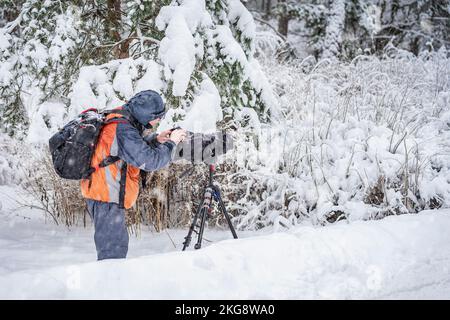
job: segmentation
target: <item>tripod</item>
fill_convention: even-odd
[[[187,235],[183,244],[182,252],[189,246],[192,238],[192,233],[197,225],[197,221],[200,217],[200,225],[198,233],[198,238],[197,242],[194,247],[196,249],[200,249],[206,220],[208,215],[210,215],[212,210],[212,205],[213,199],[219,203],[219,207],[221,211],[224,215],[227,221],[229,227],[234,238],[236,239],[238,238],[236,233],[221,197],[219,187],[213,184],[213,175],[215,171],[215,165],[209,165],[209,182],[204,191],[202,200],[198,207],[192,223],[190,227]]]

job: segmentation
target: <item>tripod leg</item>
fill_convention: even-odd
[[[203,205],[202,203],[203,203],[204,195],[202,201],[202,202],[200,202],[195,215],[193,219],[193,221],[188,232],[188,234],[185,238],[185,242],[183,243],[183,247],[182,251],[184,251],[190,244],[192,237],[192,232],[193,232],[196,225],[197,221],[198,218]]]
[[[226,219],[234,239],[237,239],[238,237],[234,228],[232,224],[231,219],[226,210],[225,206],[223,202],[219,191],[217,187],[216,186],[216,191],[217,197],[219,204],[220,208]]]
[[[197,242],[194,247],[196,249],[200,249],[201,247],[202,238],[204,230],[205,222],[208,213],[207,211],[207,207],[203,206],[202,210],[201,211],[201,220],[200,229],[198,234],[198,238]]]

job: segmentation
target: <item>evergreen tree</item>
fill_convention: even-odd
[[[158,42],[164,37],[164,33],[159,30],[156,26],[155,21],[162,7],[170,4],[172,0],[146,1],[137,0],[127,2],[127,16],[125,20],[128,25],[129,33],[134,38],[130,50],[130,56],[135,57],[141,55],[154,60],[157,56],[157,52]]]
[[[345,7],[345,0],[336,0],[334,1],[330,1],[328,18],[325,35],[323,39],[321,44],[323,48],[322,54],[322,58],[336,58],[339,54],[341,48],[342,36],[344,28],[345,18],[346,14]]]
[[[24,0],[2,0],[0,3],[0,28],[4,27],[7,23],[13,21],[19,14],[21,10]]]
[[[337,58],[347,60],[353,59],[357,55],[365,53],[382,54],[386,45],[391,44],[396,47],[412,52],[417,55],[424,50],[436,50],[443,46],[450,46],[450,14],[448,0],[440,0],[436,1],[428,0],[413,1],[405,0],[338,0],[334,1],[326,0],[275,0],[270,2],[272,6],[271,12],[278,18],[279,32],[288,35],[292,34],[301,35],[300,39],[307,42],[307,53],[313,54],[317,58]],[[263,14],[265,11],[263,7],[264,2],[251,1],[251,7]],[[295,30],[289,29],[289,23],[294,20],[302,22],[302,27]]]
[[[356,56],[365,52],[374,53],[373,40],[373,36],[375,35],[378,21],[377,20],[377,8],[366,1],[354,0],[346,1],[345,13],[344,30],[341,46],[340,54],[342,58],[348,60],[352,59]]]
[[[445,0],[436,0],[406,1],[402,0],[384,1],[380,0],[375,3],[381,8],[380,19],[382,24],[380,29],[377,33],[375,46],[377,50],[382,50],[389,41],[395,46],[412,52],[418,55],[422,50],[438,49],[443,46],[450,46],[450,19],[449,2]]]
[[[266,119],[265,111],[266,107],[261,96],[261,90],[255,89],[255,79],[249,75],[255,51],[254,39],[255,35],[255,28],[253,20],[250,14],[238,0],[206,0],[207,8],[213,20],[213,25],[209,31],[209,36],[206,37],[205,50],[206,56],[205,58],[204,69],[208,75],[216,85],[221,96],[221,104],[225,114],[225,118],[233,118],[235,109],[240,109],[244,107],[250,107],[256,109],[261,116],[262,119]],[[233,40],[241,47],[243,55],[230,55],[229,47]],[[227,39],[226,37],[229,28],[234,39]]]
[[[12,135],[16,133],[17,129],[24,129],[28,124],[28,117],[24,103],[24,95],[30,95],[42,102],[55,98],[60,99],[67,95],[79,67],[79,54],[82,41],[79,36],[78,28],[80,21],[80,11],[78,7],[67,2],[46,0],[48,1],[26,0],[23,5],[20,13],[15,20],[8,23],[0,32],[0,36],[8,40],[8,45],[4,47],[0,60],[4,68],[0,82],[0,91],[3,99],[0,105],[0,124]],[[40,89],[39,93],[35,93],[35,89]]]
[[[87,48],[98,43],[92,33],[85,29],[82,18],[82,7],[78,1],[73,2],[25,0],[20,10],[14,21],[9,21],[0,31],[0,36],[8,40],[3,42],[0,59],[3,66],[2,78],[0,80],[0,92],[2,97],[0,105],[0,126],[13,135],[26,129],[28,125],[28,116],[24,101],[32,99],[34,104],[54,99],[67,100],[66,97],[81,65],[92,60],[90,52]]]
[[[0,107],[0,124],[14,135],[19,123],[26,128],[29,90],[33,89],[33,104],[51,100],[64,101],[69,108],[71,103],[67,97],[72,97],[82,66],[107,64],[115,59],[143,59],[135,64],[138,74],[132,77],[131,89],[136,88],[136,83],[145,73],[149,63],[143,61],[153,61],[161,66],[158,71],[152,63],[152,72],[157,71],[164,84],[161,90],[169,106],[181,110],[188,110],[194,99],[203,93],[207,86],[214,96],[216,91],[220,96],[220,106],[227,122],[235,117],[235,112],[245,107],[253,108],[260,114],[262,119],[267,119],[267,102],[271,97],[262,81],[263,76],[258,64],[254,59],[254,46],[255,28],[252,16],[239,0],[161,0],[157,1],[135,0],[75,0],[69,1],[47,0],[25,0],[16,20],[8,23],[0,31],[0,58],[3,68],[0,90],[2,97]],[[125,66],[121,69],[118,63],[107,67],[111,84],[119,73],[123,74]],[[122,100],[129,98],[127,94],[122,94],[115,83],[112,91]],[[94,95],[100,94],[97,90],[103,90],[94,83],[91,88]],[[178,65],[177,58],[184,62]]]

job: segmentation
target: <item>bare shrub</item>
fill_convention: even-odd
[[[377,181],[375,185],[371,186],[368,190],[364,199],[365,203],[373,205],[378,206],[382,205],[384,203],[385,191],[385,178],[384,176],[380,176]]]
[[[44,152],[42,158],[32,161],[31,165],[28,169],[28,174],[23,184],[24,188],[40,205],[35,207],[42,210],[47,214],[58,224],[63,224],[69,227],[82,223],[85,227],[87,223],[87,214],[85,201],[83,200],[79,186],[79,182],[60,178],[53,169],[53,165],[50,156],[48,152]]]
[[[194,215],[200,203],[204,189],[208,183],[208,167],[205,163],[193,166],[185,162],[177,162],[171,164],[169,167],[158,171],[148,173],[146,179],[146,188],[141,189],[136,205],[127,212],[127,220],[134,231],[137,231],[142,225],[147,226],[153,226],[156,231],[159,232],[167,228],[187,228],[191,223]],[[236,194],[230,190],[234,188],[230,184],[228,178],[228,174],[232,174],[233,166],[226,164],[218,165],[214,181],[219,186],[223,193],[222,196],[224,202],[230,215],[233,216],[237,214],[234,205],[236,198]],[[226,224],[224,217],[219,213],[216,201],[208,223],[211,226],[222,226]]]

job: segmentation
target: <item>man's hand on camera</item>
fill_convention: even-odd
[[[163,143],[169,141],[170,139],[171,130],[164,130],[166,131],[162,131],[156,138],[156,139],[159,143]]]
[[[176,144],[177,144],[185,139],[187,134],[186,130],[182,129],[177,129],[171,132],[169,139],[172,141]]]

